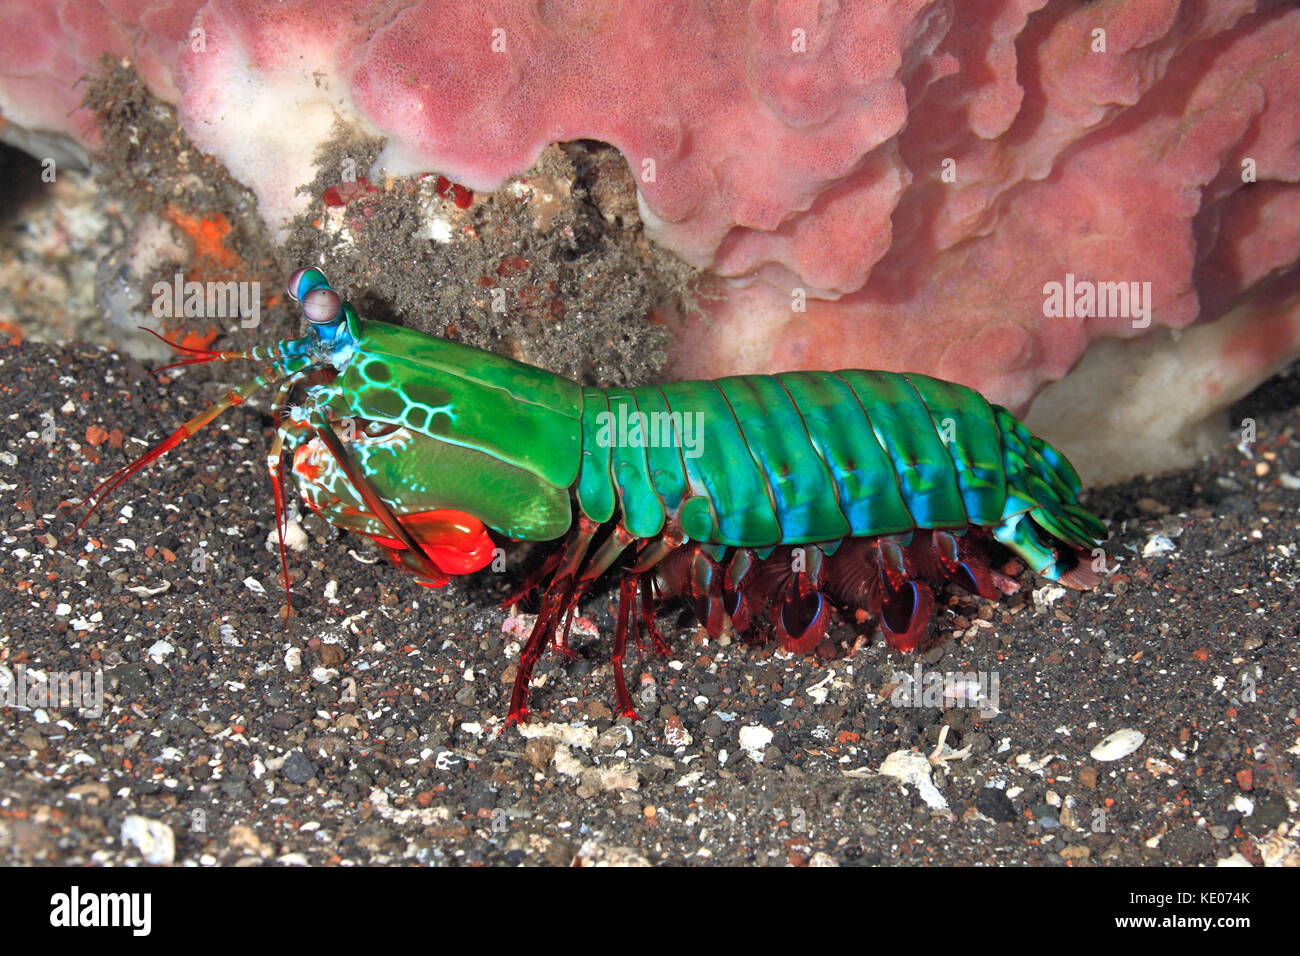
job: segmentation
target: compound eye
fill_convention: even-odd
[[[302,267],[295,271],[290,278],[287,285],[287,293],[295,301],[301,301],[305,294],[318,287],[328,287],[328,282],[320,271],[311,267]]]
[[[298,291],[300,280],[309,267],[301,267],[293,273],[288,281],[287,288],[288,295],[295,301],[299,301],[299,296]]]
[[[334,323],[342,314],[342,302],[339,296],[334,290],[327,288],[316,288],[309,292],[302,300],[302,307],[304,315],[314,325],[326,325]]]

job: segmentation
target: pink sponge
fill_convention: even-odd
[[[0,84],[0,109],[6,122],[29,130],[65,134],[78,142],[94,145],[96,133],[90,118],[79,109],[81,94],[76,82],[94,67],[102,54],[130,55],[143,80],[163,99],[174,103],[178,94],[173,81],[173,68],[201,0],[168,0],[147,4],[123,0],[100,3],[93,0],[0,0],[0,62],[5,64]]]
[[[1107,55],[1132,60],[1106,84],[1083,52],[1071,60],[1061,48],[1088,50],[1086,35],[1076,21],[1091,11],[1084,7],[1058,23],[1037,25],[1040,69],[1020,71],[1025,96],[1015,119],[1000,138],[953,143],[954,104],[978,102],[937,96],[948,81],[937,83],[900,138],[909,167],[920,170],[895,211],[895,241],[861,288],[835,302],[811,304],[807,315],[792,311],[789,293],[761,285],[728,297],[707,329],[691,327],[695,340],[678,366],[687,373],[779,365],[817,367],[828,353],[852,362],[921,369],[968,382],[1021,410],[1044,383],[1066,374],[1092,339],[1214,319],[1232,301],[1295,267],[1300,251],[1300,227],[1291,213],[1300,199],[1300,67],[1288,53],[1300,35],[1300,11],[1242,20],[1225,29],[1223,5],[1214,5],[1218,19],[1164,18],[1130,35],[1141,47],[1116,47],[1128,34],[1111,29]],[[1149,316],[1046,316],[1047,284],[1065,283],[1070,275],[1080,283],[1149,282]],[[956,183],[941,181],[943,154],[955,156]],[[1166,47],[1172,34],[1197,42],[1175,57]],[[1273,341],[1273,355],[1296,354],[1295,340]],[[1069,93],[1058,110],[1051,99]]]
[[[795,276],[833,294],[860,288],[870,266],[889,247],[889,213],[909,178],[893,141],[908,118],[906,82],[934,79],[934,64],[923,55],[939,43],[949,17],[921,0],[886,5],[755,2],[591,2],[427,4],[409,9],[376,32],[354,75],[356,102],[380,129],[395,135],[387,165],[410,171],[436,165],[470,186],[484,190],[531,163],[548,142],[593,137],[618,146],[633,169],[659,239],[691,262],[730,275],[765,267],[783,280]]]

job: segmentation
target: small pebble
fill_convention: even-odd
[[[665,726],[664,737],[665,741],[669,746],[676,747],[690,746],[693,741],[692,735],[685,729],[680,717],[674,715],[668,719]]]

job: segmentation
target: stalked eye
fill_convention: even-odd
[[[341,315],[342,309],[342,302],[338,294],[333,290],[326,287],[314,289],[306,294],[302,301],[303,312],[309,322],[315,325],[326,325],[334,323]]]
[[[322,287],[328,288],[328,281],[320,271],[311,267],[302,267],[293,273],[288,282],[287,289],[288,295],[295,301],[300,301],[314,289]]]

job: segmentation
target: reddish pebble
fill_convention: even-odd
[[[322,199],[326,206],[333,207],[343,206],[370,193],[379,192],[378,187],[371,186],[364,177],[358,177],[356,181],[341,184],[328,188],[322,195]]]
[[[669,745],[675,747],[685,745],[691,740],[681,720],[676,714],[666,720],[665,731],[665,740]]]
[[[496,271],[503,276],[516,276],[524,274],[529,268],[530,264],[529,260],[523,257],[515,255],[509,255],[502,258],[497,267]]]

